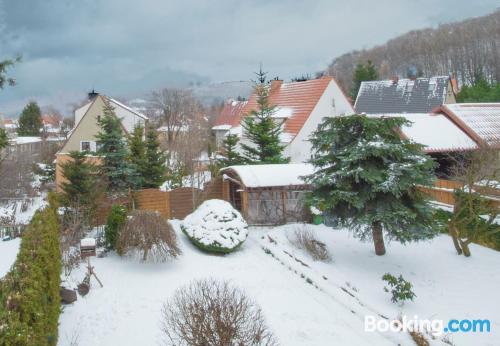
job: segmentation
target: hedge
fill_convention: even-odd
[[[217,242],[212,243],[214,244],[207,245],[195,238],[190,236],[187,231],[185,227],[181,225],[181,230],[196,247],[206,252],[213,253],[228,254],[234,252],[239,249],[244,242],[244,241],[241,242],[237,245],[235,247],[229,248],[223,246]]]
[[[12,346],[17,345],[56,345],[57,339],[58,320],[60,312],[60,297],[59,293],[61,264],[59,238],[59,225],[56,207],[52,206],[36,212],[23,234],[19,252],[10,272],[0,281],[0,345]]]

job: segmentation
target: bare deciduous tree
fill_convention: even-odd
[[[182,253],[177,244],[177,238],[175,232],[170,224],[156,212],[150,211],[143,211],[135,210],[128,219],[123,229],[121,230],[117,244],[117,250],[120,255],[137,255],[144,261],[164,262],[171,258],[175,258]]]
[[[164,304],[163,311],[162,330],[165,336],[165,345],[208,346],[221,346],[236,345],[240,346],[277,345],[276,340],[265,324],[261,309],[246,296],[244,292],[226,282],[220,282],[212,279],[192,282],[189,286],[178,289],[171,300]]]
[[[499,206],[494,205],[492,199],[487,196],[498,194],[500,177],[500,149],[483,148],[477,151],[467,154],[463,160],[457,160],[453,172],[453,179],[461,183],[461,188],[455,190],[455,203],[453,213],[449,222],[449,232],[458,254],[464,254],[467,258],[471,255],[469,245],[473,242],[477,242],[500,232],[500,225],[496,224],[496,219],[499,214]]]

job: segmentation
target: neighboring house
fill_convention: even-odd
[[[100,131],[98,120],[103,115],[103,111],[106,101],[114,108],[114,113],[121,121],[122,128],[125,134],[131,133],[136,125],[145,126],[148,119],[146,116],[138,112],[118,101],[109,97],[92,92],[89,95],[89,100],[86,104],[75,110],[75,125],[68,138],[62,148],[56,155],[56,182],[58,189],[64,178],[62,174],[61,164],[68,160],[70,151],[84,151],[89,152],[89,158],[98,163],[99,159],[95,154],[98,149],[98,144],[96,136]]]
[[[441,113],[462,129],[481,146],[497,148],[500,148],[500,103],[462,103],[458,104],[443,105],[437,112]]]
[[[18,128],[17,120],[9,119],[3,119],[1,122],[0,128],[4,128],[8,135],[11,137],[15,136]]]
[[[354,114],[354,109],[347,98],[333,78],[325,76],[317,79],[298,82],[284,82],[280,80],[272,80],[269,87],[269,103],[277,107],[274,116],[277,122],[282,123],[281,143],[285,146],[284,156],[290,157],[291,163],[299,163],[307,161],[310,157],[312,147],[309,138],[324,118],[329,117]],[[251,111],[257,109],[257,100],[254,92],[240,110],[235,108],[234,117],[229,117],[230,121],[221,121],[217,123],[226,131],[238,134],[242,143],[251,145],[241,127],[241,122],[244,117],[249,115]]]
[[[231,99],[228,99],[225,103],[223,108],[220,114],[216,118],[212,127],[212,132],[215,138],[216,146],[219,148],[224,140],[225,136],[230,133],[231,129],[235,129],[231,132],[236,133],[241,133],[240,124],[243,114],[243,110],[249,101],[239,101]]]
[[[54,115],[48,114],[42,116],[42,127],[43,125],[42,131],[46,136],[53,137],[58,137],[61,130],[62,121],[61,121],[60,117]]]
[[[439,76],[430,78],[400,79],[396,78],[392,80],[372,81],[366,81],[362,82],[358,93],[354,107],[357,113],[376,114],[403,113],[430,113],[436,108],[446,104],[452,104],[456,103],[456,99],[455,95],[457,91],[455,79],[445,76]]]

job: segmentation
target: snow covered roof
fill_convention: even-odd
[[[401,130],[404,136],[416,142],[426,146],[425,151],[429,153],[434,152],[441,152],[460,151],[478,149],[477,143],[460,128],[451,121],[443,114],[414,113],[412,114],[392,114],[388,115],[376,114],[370,114],[369,117],[395,116],[403,117],[412,122],[412,126],[404,126]]]
[[[478,142],[484,144],[495,147],[500,147],[500,103],[462,103],[460,104],[451,104],[443,105],[440,110]]]
[[[21,136],[17,136],[19,137],[15,137],[12,141],[16,144],[24,144],[41,142],[43,138],[39,137],[33,137]]]
[[[373,114],[390,113],[428,113],[445,103],[447,93],[450,86],[450,78],[446,76],[439,76],[435,77],[427,78],[406,79],[373,81],[368,81],[362,82],[357,97],[355,105],[356,112],[361,113]]]
[[[312,174],[313,172],[313,166],[309,164],[265,164],[263,165],[242,165],[232,166],[221,169],[221,173],[225,174],[226,173],[234,172],[239,178],[238,180],[246,187],[250,188],[267,187],[273,187],[305,185],[305,183],[301,177]]]
[[[148,117],[134,109],[120,102],[115,99],[106,96],[107,99],[111,102],[128,111],[144,119],[144,120],[148,120]]]

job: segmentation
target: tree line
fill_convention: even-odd
[[[500,81],[500,9],[488,15],[442,25],[438,27],[412,31],[395,38],[382,45],[370,49],[352,51],[334,59],[324,72],[335,77],[345,90],[351,90],[353,86],[353,81],[352,77],[358,63],[364,63],[370,59],[378,68],[380,78],[388,79],[394,76],[404,76],[412,75],[421,76],[450,75],[456,78],[460,85],[476,84],[480,79],[484,79],[489,83],[496,83]]]

